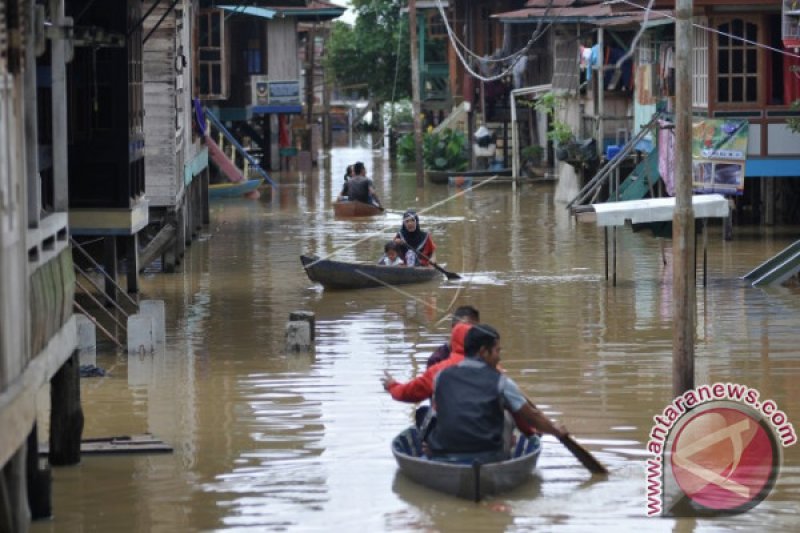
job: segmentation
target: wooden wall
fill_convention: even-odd
[[[267,59],[267,74],[270,81],[299,80],[299,68],[297,42],[296,18],[290,17],[285,19],[277,19],[269,20],[267,32],[267,48],[263,54]]]
[[[183,36],[178,32],[178,26],[184,27],[182,11],[179,18],[174,11],[167,14],[156,30],[152,30],[170,6],[155,0],[145,0],[142,9],[146,12],[155,4],[159,4],[146,19],[143,25],[143,35],[150,35],[143,48],[144,105],[146,110],[144,123],[145,135],[145,191],[151,207],[174,206],[183,192],[183,169],[178,167],[178,160],[182,158],[182,137],[184,133],[184,124],[178,120],[178,105],[185,106],[183,90],[177,86],[182,79],[183,64],[178,55]]]

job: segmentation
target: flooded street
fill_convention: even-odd
[[[562,204],[554,204],[555,184],[525,184],[512,194],[510,185],[486,185],[457,196],[454,188],[429,184],[418,191],[413,175],[392,169],[382,150],[337,148],[309,175],[284,174],[278,191],[265,190],[260,200],[234,199],[212,202],[210,226],[188,250],[179,274],[148,273],[142,277],[143,298],[166,301],[167,341],[164,353],[131,357],[105,350],[96,360],[111,376],[81,380],[86,437],[150,433],[174,447],[173,454],[85,456],[79,466],[53,469],[54,520],[34,523],[33,532],[120,531],[522,531],[786,531],[795,528],[800,488],[800,449],[785,448],[779,482],[769,498],[747,514],[715,519],[650,519],[645,517],[645,449],[654,417],[672,400],[671,242],[662,240],[667,264],[662,264],[661,242],[648,233],[619,229],[617,286],[605,279],[604,232],[593,224],[577,224]],[[504,367],[525,393],[551,417],[560,421],[612,471],[607,480],[593,478],[558,441],[548,436],[533,481],[514,491],[476,504],[423,489],[399,474],[390,450],[391,438],[412,422],[414,405],[394,402],[378,381],[385,369],[403,381],[424,370],[427,356],[449,336],[449,311],[469,303],[502,334]],[[707,288],[698,269],[696,383],[735,382],[759,389],[762,398],[772,398],[797,427],[800,422],[800,290],[787,288],[755,289],[738,278],[798,238],[798,228],[734,227],[734,241],[723,241],[719,224],[709,229]],[[436,261],[464,278],[393,288],[330,292],[309,281],[299,262],[300,254],[311,253],[339,260],[378,260],[385,242],[399,229],[403,209],[418,208],[422,229],[431,232],[437,244]],[[331,202],[341,188],[345,166],[363,160],[388,214],[363,220],[334,219]],[[290,311],[315,312],[317,324],[315,353],[285,353],[284,332]]]

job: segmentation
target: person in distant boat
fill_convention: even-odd
[[[427,446],[434,460],[461,462],[495,462],[509,458],[510,439],[506,437],[509,427],[506,421],[505,409],[543,433],[548,433],[558,437],[565,436],[568,432],[563,425],[552,421],[528,401],[514,381],[507,377],[497,369],[501,350],[500,336],[496,329],[486,323],[470,327],[464,342],[465,357],[457,364],[443,369],[434,378],[433,406],[436,420],[427,438]],[[451,358],[438,365],[443,365],[453,358],[451,354]]]
[[[353,166],[353,176],[348,182],[348,195],[350,199],[374,205],[378,207],[382,207],[381,203],[375,191],[373,181],[366,176],[366,170],[363,162],[356,162]]]
[[[421,230],[419,224],[419,218],[415,211],[409,210],[403,214],[403,220],[400,231],[396,234],[394,240],[399,246],[399,250],[401,255],[404,259],[407,266],[428,266],[431,260],[432,262],[436,247],[430,234]]]
[[[466,305],[457,308],[452,314],[451,331],[458,323],[476,324],[480,322],[480,315],[478,310],[474,306]],[[449,340],[438,347],[427,360],[426,369],[448,358],[451,352],[451,345]]]
[[[384,249],[384,254],[378,262],[379,265],[390,266],[405,266],[403,259],[398,255],[397,246],[393,241],[390,241],[385,244]]]
[[[337,200],[341,201],[349,199],[349,179],[354,176],[353,165],[348,165],[346,168],[346,172],[344,176],[344,182],[340,193]]]

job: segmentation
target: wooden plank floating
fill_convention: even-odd
[[[82,439],[81,443],[81,454],[119,454],[152,453],[173,453],[173,448],[167,444],[149,434],[141,434],[137,435],[93,438]],[[49,455],[49,447],[45,442],[39,445],[39,455]]]

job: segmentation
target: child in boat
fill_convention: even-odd
[[[404,266],[405,264],[402,258],[398,254],[397,245],[392,241],[390,241],[385,244],[384,249],[384,254],[378,263],[379,265],[390,266]]]
[[[344,176],[344,182],[340,193],[337,200],[341,201],[349,199],[349,179],[354,176],[353,165],[348,165],[346,168],[346,172]]]

